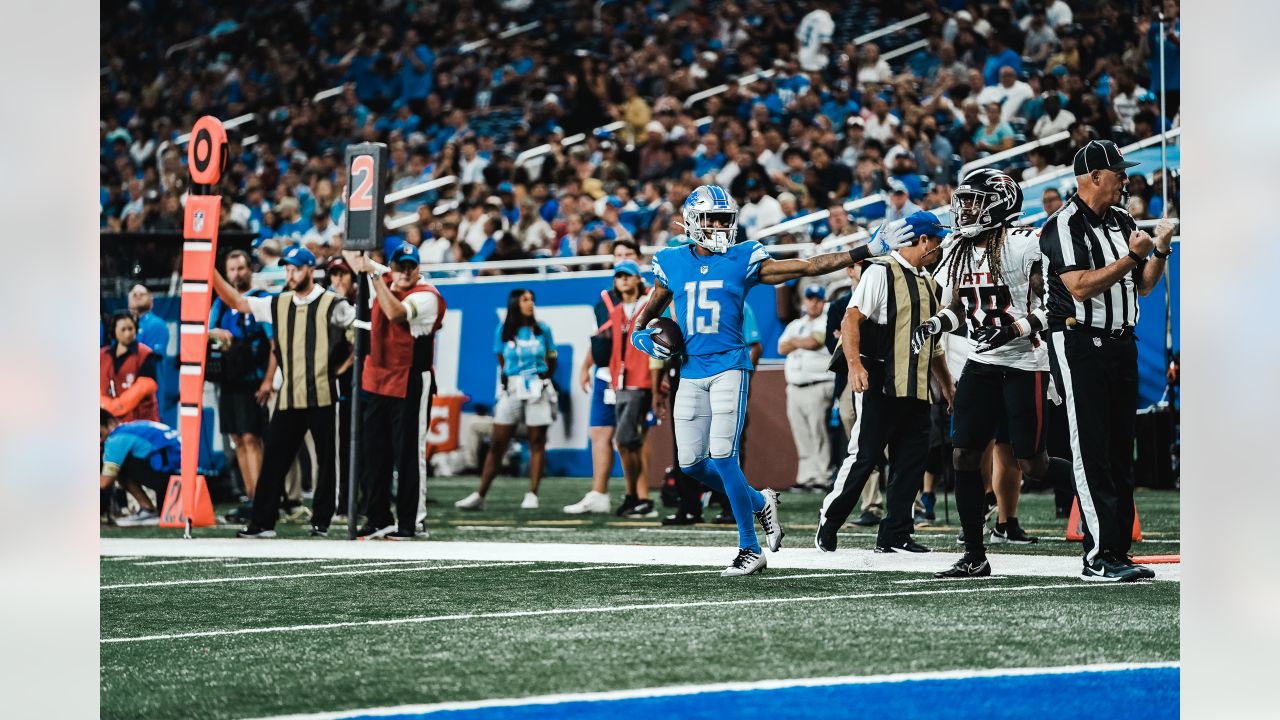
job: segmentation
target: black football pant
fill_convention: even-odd
[[[252,520],[254,525],[264,529],[273,529],[277,521],[285,477],[302,446],[306,433],[310,431],[315,446],[318,468],[314,499],[312,525],[327,529],[334,512],[337,480],[336,435],[336,405],[324,407],[276,410],[269,420],[264,440],[264,455],[258,488],[255,492]]]
[[[864,487],[872,471],[884,463],[886,446],[891,457],[885,496],[885,515],[878,527],[877,546],[887,546],[910,539],[913,529],[913,503],[921,487],[929,448],[930,404],[924,400],[888,396],[884,393],[885,374],[882,362],[867,361],[865,365],[869,376],[869,389],[862,393],[853,393],[857,418],[851,430],[847,456],[837,474],[834,486],[823,502],[821,524],[834,532],[842,526],[858,502]]]
[[[1085,562],[1090,563],[1101,553],[1127,555],[1131,546],[1135,511],[1133,467],[1138,381],[1136,344],[1132,335],[1120,338],[1097,335],[1085,330],[1066,329],[1053,332],[1048,340],[1051,371],[1066,408],[1073,461],[1073,472],[1084,528],[1083,546]]]
[[[406,398],[399,398],[373,393],[365,393],[362,397],[361,462],[363,475],[362,482],[368,491],[367,525],[379,529],[393,524],[390,503],[393,468],[396,474],[396,518],[400,532],[414,533],[419,499],[419,455],[424,449],[418,446],[420,405],[423,385],[420,373],[410,373]]]

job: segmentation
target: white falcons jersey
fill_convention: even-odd
[[[958,295],[964,309],[962,320],[965,335],[972,339],[981,327],[1003,327],[1027,317],[1042,305],[1042,300],[1031,291],[1030,280],[1033,268],[1043,272],[1043,262],[1039,242],[1040,229],[1031,227],[1015,227],[1007,230],[1002,249],[1001,276],[998,282],[991,274],[985,249],[976,249],[970,267],[960,268],[957,287],[945,287],[950,278],[950,263],[957,260],[954,252],[944,259],[935,275],[940,285],[944,286],[943,303],[948,304]],[[1012,340],[1002,347],[983,353],[972,353],[968,359],[975,362],[1027,370],[1049,370],[1046,344],[1033,334]]]

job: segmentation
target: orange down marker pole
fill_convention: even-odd
[[[225,129],[217,118],[203,115],[193,127],[188,146],[188,167],[192,180],[192,189],[185,206],[179,353],[179,404],[178,421],[181,440],[181,475],[171,477],[160,521],[160,527],[182,527],[186,538],[191,538],[191,528],[213,526],[215,521],[205,478],[197,474],[207,346],[207,319],[212,297],[212,275],[216,260],[218,228],[220,223],[221,197],[215,194],[227,161],[227,143]]]

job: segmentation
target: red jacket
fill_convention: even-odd
[[[401,301],[411,295],[422,292],[429,292],[437,296],[438,312],[430,333],[416,338],[411,335],[408,323],[390,321],[376,301],[371,312],[371,334],[370,351],[362,370],[362,388],[366,391],[389,397],[406,398],[411,373],[429,371],[433,368],[434,335],[441,327],[446,308],[445,300],[432,285],[419,285],[406,292],[391,291]],[[389,275],[382,280],[390,285]]]
[[[614,389],[652,389],[652,378],[649,367],[649,356],[632,346],[630,340],[635,321],[639,318],[650,296],[648,291],[638,299],[630,319],[627,319],[623,302],[615,303],[610,309],[610,325],[612,329],[612,348],[609,366]]]
[[[122,422],[141,420],[159,421],[156,397],[156,380],[143,375],[143,368],[154,352],[143,343],[137,343],[122,358],[117,369],[113,346],[103,347],[100,352],[100,393],[103,405]]]

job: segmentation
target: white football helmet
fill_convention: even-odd
[[[683,219],[686,233],[693,242],[715,253],[723,253],[736,243],[737,233],[738,205],[726,190],[716,185],[703,185],[696,188],[688,197],[682,207]],[[713,219],[718,220],[723,227],[713,227],[709,224]]]

